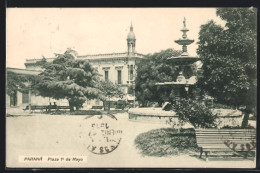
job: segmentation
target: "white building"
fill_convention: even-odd
[[[133,31],[133,27],[131,24],[130,28],[130,32],[128,33],[126,41],[127,45],[127,52],[117,53],[98,54],[90,55],[79,55],[74,51],[70,49],[67,50],[75,56],[75,58],[84,60],[89,61],[92,66],[97,69],[102,76],[104,80],[109,80],[114,83],[119,84],[124,92],[126,97],[128,93],[129,87],[134,85],[135,78],[137,69],[137,64],[140,60],[144,58],[144,55],[136,52],[135,49],[136,43],[136,39],[135,35]],[[20,72],[16,70],[18,74],[23,71],[30,73],[30,71],[34,71],[38,72],[42,69],[35,64],[42,59],[26,59],[25,65],[27,69],[20,69]],[[99,100],[88,100],[85,106],[90,105],[103,105]],[[35,105],[47,105],[50,99],[44,99],[36,98],[40,100],[45,100],[44,103],[35,101]],[[12,106],[26,105],[27,104],[20,101],[13,105],[10,101],[9,97],[9,102],[6,104]],[[52,62],[55,58],[46,58],[47,62]],[[17,100],[22,100],[20,98],[21,93],[17,92]],[[58,105],[61,104],[61,101],[57,101]],[[31,104],[34,104],[33,99]],[[9,71],[11,70],[9,67]],[[63,102],[64,105],[64,101]]]

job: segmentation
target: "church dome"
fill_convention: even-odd
[[[130,31],[127,36],[127,39],[130,40],[135,40],[135,38],[136,40],[135,35],[133,31],[133,27],[131,23]]]
[[[134,32],[130,31],[128,34],[127,39],[135,39],[135,35]]]

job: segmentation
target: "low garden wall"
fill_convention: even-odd
[[[218,118],[216,119],[217,127],[220,128],[225,127],[223,126],[228,126],[232,127],[241,126],[243,118],[243,116],[242,112],[238,110],[228,109],[213,109],[212,112],[217,114]]]
[[[154,123],[167,124],[174,125],[178,124],[178,115],[177,117],[174,111],[165,111],[161,109],[163,108],[132,108],[131,110],[130,108],[128,112],[129,116],[129,120],[140,122]],[[225,126],[235,127],[241,125],[243,119],[243,115],[241,111],[237,110],[227,109],[212,109],[213,114],[217,114],[218,118],[216,119],[217,127],[217,128],[221,128]]]
[[[160,108],[132,108],[131,110],[130,108],[128,112],[129,116],[129,120],[141,122],[155,123],[168,124],[177,124],[178,122],[178,117],[176,116],[174,111],[164,111]]]

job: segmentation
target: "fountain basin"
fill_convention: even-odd
[[[163,108],[132,108],[128,110],[129,118],[129,120],[141,122],[151,123],[168,124],[178,124],[178,117],[177,117],[175,112],[173,111],[165,111],[161,109]]]
[[[183,63],[190,64],[192,64],[199,60],[200,60],[200,58],[193,56],[178,56],[176,57],[170,57],[166,60],[172,60],[176,63],[177,62],[178,63],[182,63],[183,66]]]
[[[163,108],[132,108],[128,110],[129,120],[132,121],[148,123],[163,124],[175,125],[179,124],[178,117],[174,111],[165,111],[161,109]],[[217,128],[221,128],[225,126],[235,127],[241,125],[243,119],[243,115],[241,111],[228,109],[212,109],[211,111],[215,114],[217,114],[216,125],[217,123]]]
[[[178,39],[180,40],[176,40],[174,41],[180,45],[188,45],[194,42],[194,40],[186,39]]]

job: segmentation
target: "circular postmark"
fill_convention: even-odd
[[[110,114],[105,114],[107,115],[101,115],[88,117],[84,119],[85,123],[81,125],[83,129],[80,136],[84,136],[83,138],[85,145],[89,151],[95,154],[101,154],[99,155],[111,153],[113,151],[118,147],[121,141],[122,137],[122,131],[120,128],[119,123],[117,119],[114,115]]]

